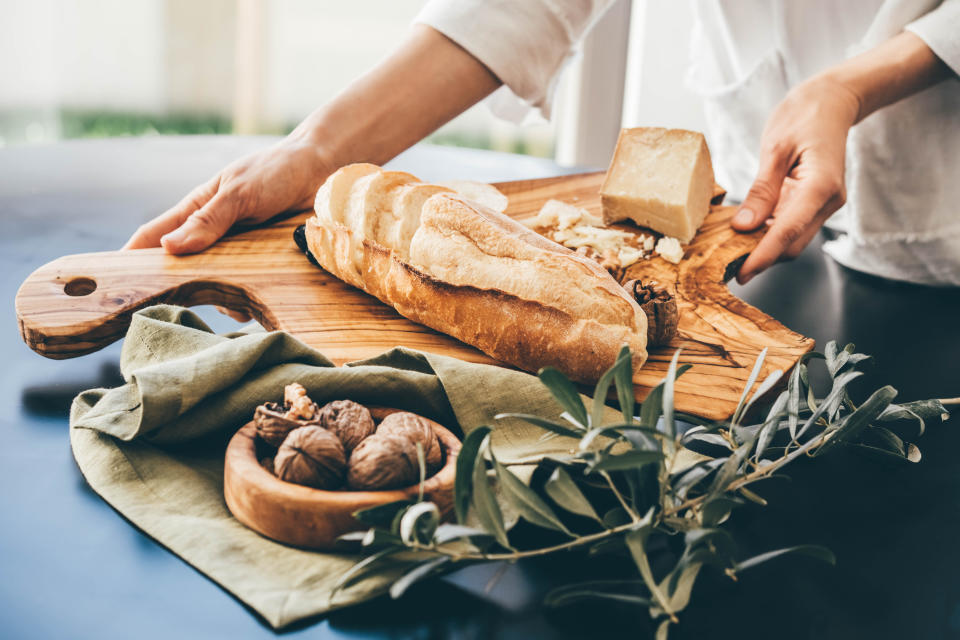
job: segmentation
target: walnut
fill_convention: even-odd
[[[351,454],[347,480],[348,487],[355,490],[381,490],[401,488],[415,484],[419,479],[419,466],[415,443],[400,433],[382,433],[378,432],[362,441]]]
[[[274,473],[282,480],[321,489],[334,489],[342,485],[346,463],[346,457],[342,443],[333,433],[315,425],[298,427],[290,432],[279,448],[274,460]]]
[[[399,412],[388,415],[377,427],[376,435],[395,434],[403,437],[414,444],[414,460],[416,461],[415,447],[417,442],[422,444],[428,476],[439,468],[442,463],[443,455],[439,441],[430,424],[422,418],[414,414],[406,412]]]
[[[348,456],[360,442],[375,432],[376,428],[372,417],[368,409],[362,405],[349,400],[339,400],[328,403],[319,412],[319,422],[325,428],[336,434],[340,439]]]
[[[669,343],[677,335],[678,311],[675,297],[665,289],[658,289],[650,282],[644,284],[639,280],[631,280],[622,285],[631,294],[647,316],[648,323],[647,340],[649,345],[660,345]]]
[[[265,442],[274,447],[279,447],[283,442],[289,433],[295,429],[306,425],[307,423],[288,416],[284,407],[275,403],[267,403],[257,407],[254,416],[254,421],[258,436]]]
[[[317,406],[307,395],[306,389],[298,383],[293,383],[286,386],[284,390],[284,400],[287,411],[288,417],[297,419],[310,420],[314,418],[317,412]]]
[[[279,447],[290,432],[299,427],[318,423],[319,408],[307,395],[305,388],[296,382],[286,386],[284,390],[284,396],[285,404],[269,403],[258,406],[255,411],[254,418],[258,436],[273,447]]]

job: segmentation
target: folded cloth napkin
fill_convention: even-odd
[[[232,517],[223,499],[223,458],[228,439],[252,417],[256,405],[281,399],[284,385],[300,381],[318,404],[341,398],[413,411],[437,421],[462,435],[482,424],[493,425],[492,445],[499,460],[511,463],[531,462],[545,455],[570,452],[571,441],[561,437],[542,440],[543,430],[518,421],[493,421],[498,412],[523,412],[555,417],[562,410],[537,378],[521,372],[398,348],[371,359],[337,367],[321,354],[283,331],[216,335],[192,311],[172,306],[155,306],[134,314],[122,349],[121,368],[126,384],[116,389],[93,389],[80,394],[73,402],[70,419],[71,446],[79,468],[94,491],[137,526],[262,615],[275,628],[379,595],[388,586],[389,576],[364,579],[329,602],[332,586],[356,560],[356,556],[302,550],[276,543],[247,528]]]

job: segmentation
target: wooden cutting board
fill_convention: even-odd
[[[304,213],[274,224],[232,235],[201,254],[177,257],[158,249],[67,255],[36,270],[22,285],[15,300],[21,336],[30,347],[46,357],[64,359],[91,353],[123,337],[134,311],[158,303],[190,305],[214,304],[249,313],[268,329],[286,330],[323,353],[337,364],[370,357],[399,345],[476,362],[497,363],[472,347],[401,317],[391,308],[312,265],[295,245],[291,235],[309,214]],[[815,343],[733,296],[725,285],[763,233],[737,234],[728,225],[734,207],[714,206],[679,266],[657,257],[632,266],[623,278],[653,279],[676,290],[679,315],[679,335],[671,344],[651,349],[647,364],[634,377],[638,401],[663,378],[674,350],[682,348],[681,362],[695,365],[676,383],[676,409],[718,420],[731,416],[758,354],[765,347],[769,349],[760,380],[775,369],[789,370]],[[511,199],[506,213],[518,219],[534,217],[546,199],[557,198],[600,214],[599,190],[602,172],[552,178],[501,183],[496,186]]]

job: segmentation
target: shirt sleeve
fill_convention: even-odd
[[[457,43],[491,70],[511,92],[529,106],[537,108],[548,119],[558,74],[576,51],[579,42],[592,25],[614,1],[606,0],[430,0],[415,18],[415,22],[428,25]]]
[[[921,38],[939,58],[952,69],[954,73],[960,75],[960,0],[945,0],[935,9],[904,27]]]

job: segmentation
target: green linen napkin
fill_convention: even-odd
[[[262,615],[274,628],[378,595],[388,586],[388,577],[364,579],[328,603],[333,584],[356,560],[355,556],[302,550],[276,543],[245,527],[232,517],[223,499],[223,461],[226,444],[236,430],[250,420],[257,404],[281,399],[283,386],[298,380],[319,404],[340,398],[410,410],[433,419],[463,435],[483,423],[495,427],[491,442],[499,460],[515,463],[530,462],[550,453],[570,452],[572,441],[561,437],[542,440],[543,430],[520,422],[493,422],[493,415],[504,411],[556,416],[562,410],[536,377],[521,372],[398,348],[371,359],[338,368],[320,353],[282,331],[217,335],[192,311],[174,306],[156,306],[134,314],[122,349],[121,368],[126,384],[116,389],[94,389],[80,394],[73,402],[70,419],[71,448],[80,469],[92,489],[137,526]]]

